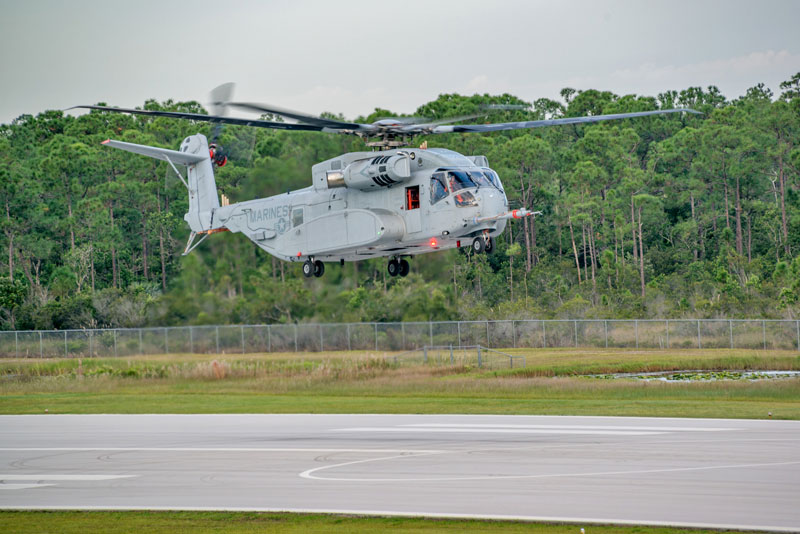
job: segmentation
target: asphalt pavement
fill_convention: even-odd
[[[289,511],[444,517],[467,517],[800,531],[800,421],[583,417],[448,415],[296,415],[66,415],[0,416],[0,509],[140,509]]]

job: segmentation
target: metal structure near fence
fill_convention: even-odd
[[[546,348],[569,347],[618,348],[713,348],[783,350],[800,350],[800,320],[727,319],[659,320],[578,320],[524,320],[367,323],[191,326],[183,327],[33,331],[0,331],[0,357],[109,357],[153,354],[210,353],[309,352],[351,350],[400,351],[432,346],[456,346],[480,345],[489,348]]]

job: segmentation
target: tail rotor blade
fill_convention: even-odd
[[[223,116],[227,115],[227,104],[231,101],[235,85],[232,81],[221,85],[213,89],[210,93],[209,109],[212,115]]]

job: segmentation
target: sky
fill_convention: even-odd
[[[349,119],[365,116],[378,107],[405,114],[445,93],[510,93],[529,102],[542,97],[558,99],[561,88],[610,90],[618,94],[656,95],[666,90],[715,85],[729,98],[735,98],[761,81],[779,95],[779,84],[800,71],[800,0],[678,0],[664,1],[622,0],[527,1],[505,0],[405,0],[397,3],[372,0],[266,0],[192,1],[0,0],[0,123],[8,123],[20,115],[101,102],[120,107],[140,107],[147,99],[207,102],[209,89],[228,81],[237,83],[234,100],[261,102],[315,114],[325,111],[342,114]]]

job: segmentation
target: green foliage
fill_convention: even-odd
[[[199,131],[210,136],[213,125],[94,112],[75,118],[53,110],[0,126],[0,222],[0,318],[3,328],[76,328],[190,324],[325,321],[423,321],[431,319],[533,317],[799,317],[800,306],[800,72],[782,84],[778,99],[761,83],[731,102],[714,86],[665,92],[654,97],[565,88],[560,102],[541,98],[530,104],[512,95],[442,95],[414,111],[416,117],[493,123],[688,106],[705,113],[701,116],[677,114],[589,125],[518,131],[428,137],[420,140],[469,155],[484,154],[501,177],[511,206],[542,210],[542,217],[511,222],[489,257],[451,251],[414,257],[410,277],[395,280],[385,274],[385,260],[369,260],[343,266],[330,265],[323,279],[304,279],[297,264],[280,262],[264,254],[241,235],[213,235],[190,257],[179,256],[188,233],[182,220],[188,205],[184,187],[165,164],[99,146],[107,138],[174,148],[187,135]],[[313,163],[364,147],[358,139],[327,134],[226,127],[219,140],[230,152],[229,164],[217,172],[219,190],[235,202],[306,187]],[[197,102],[150,101],[143,107],[206,113]],[[370,121],[398,115],[378,108],[360,120]]]

